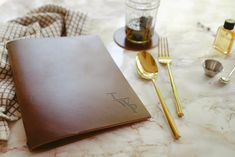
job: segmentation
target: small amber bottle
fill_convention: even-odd
[[[235,21],[231,19],[227,19],[226,21],[225,19],[224,25],[219,27],[217,31],[216,37],[213,44],[213,47],[219,51],[224,54],[229,54],[231,51],[233,44],[235,36],[235,32],[233,30],[235,23]]]

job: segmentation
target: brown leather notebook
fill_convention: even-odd
[[[28,146],[32,150],[59,140],[76,135],[82,135],[103,129],[144,120],[151,116],[130,86],[114,62],[100,39],[96,36],[81,36],[79,37],[42,38],[34,39],[25,39],[9,42],[7,46],[15,84],[17,98],[21,107],[24,126],[26,133]]]

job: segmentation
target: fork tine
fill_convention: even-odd
[[[162,39],[163,38],[159,37],[158,46],[158,57],[161,57],[162,55]]]
[[[166,42],[166,56],[169,57],[169,53],[168,40],[169,39],[165,38]]]
[[[167,53],[166,39],[164,36],[163,41],[163,57],[166,57]]]
[[[163,39],[163,57],[167,56],[166,55],[166,50],[165,37]]]
[[[161,40],[161,57],[169,57],[169,53],[168,42],[166,37],[163,37]]]
[[[159,39],[158,43],[159,41],[158,46],[158,57],[170,57],[169,50],[168,41],[167,37],[159,37]]]
[[[164,54],[164,40],[163,39],[165,38],[161,38],[161,58]]]
[[[160,36],[158,39],[158,58],[160,55]]]

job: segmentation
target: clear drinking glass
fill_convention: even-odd
[[[131,42],[140,44],[144,44],[150,41],[154,33],[154,30],[157,12],[160,4],[160,0],[126,0],[126,24],[125,29],[126,35],[126,39]]]

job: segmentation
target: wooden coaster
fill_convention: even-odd
[[[149,42],[145,44],[141,44],[133,43],[129,41],[126,39],[125,28],[123,27],[121,28],[116,31],[115,30],[114,36],[114,40],[116,43],[116,44],[125,49],[130,50],[137,51],[150,49],[156,47],[158,44],[158,36],[156,32],[154,32],[154,34],[150,42]]]

